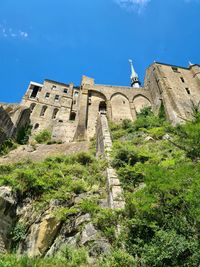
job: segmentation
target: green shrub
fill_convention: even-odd
[[[79,206],[82,212],[84,213],[88,213],[93,214],[98,212],[100,208],[98,204],[97,203],[97,199],[92,198],[90,199],[86,199],[82,200],[82,201]]]
[[[156,232],[155,236],[149,244],[145,244],[143,253],[142,254],[142,259],[146,266],[158,267],[163,266],[163,267],[174,266],[199,266],[200,260],[200,256],[198,252],[198,241],[194,239],[187,240],[184,236],[178,234],[174,231],[165,231],[161,230]]]
[[[48,130],[44,130],[42,131],[35,136],[35,140],[39,143],[40,143],[40,144],[49,142],[51,138],[51,134]]]
[[[136,267],[136,264],[134,258],[124,250],[120,249],[115,249],[117,250],[114,250],[97,265],[99,267],[132,267]]]
[[[152,128],[147,130],[147,132],[152,138],[157,139],[162,139],[163,135],[164,137],[165,132],[165,128],[163,127],[155,127],[157,128]]]
[[[130,191],[134,190],[134,188],[140,184],[140,183],[144,181],[144,176],[142,172],[137,170],[135,167],[136,166],[131,166],[127,164],[123,167],[119,168],[117,172],[119,176],[121,183],[122,181],[123,187],[124,187]]]
[[[137,162],[141,162],[143,163],[149,159],[149,155],[146,153],[135,148],[131,143],[127,142],[123,143],[116,143],[114,146],[113,159],[113,163],[112,161],[113,166],[117,168],[122,167],[127,164],[134,166]]]
[[[65,246],[67,247],[62,248],[61,253],[60,253],[62,257],[66,260],[66,265],[67,263],[69,267],[77,267],[81,266],[84,267],[88,266],[87,261],[88,254],[86,250],[87,249],[81,248],[75,249],[69,246]]]
[[[12,150],[16,148],[17,148],[17,144],[15,143],[14,142],[12,139],[8,139],[4,141],[0,146],[0,155],[5,155],[7,154]]]
[[[200,159],[200,122],[192,121],[193,122],[188,122],[182,125],[178,125],[177,127],[173,128],[171,128],[171,132],[175,135],[175,139],[174,140],[170,140],[170,142],[180,149],[181,149],[186,152],[186,155],[193,160],[196,161]]]

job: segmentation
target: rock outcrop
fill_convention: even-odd
[[[59,218],[56,214],[57,208],[64,207],[75,205],[77,198],[81,198],[77,195],[70,203],[66,203],[62,206],[60,202],[56,200],[50,202],[49,207],[45,209],[37,210],[34,207],[34,201],[28,198],[22,201],[24,202],[19,204],[10,187],[2,186],[4,187],[0,187],[0,215],[1,219],[0,230],[0,254],[10,252],[10,247],[17,244],[13,240],[13,229],[15,229],[17,225],[23,225],[24,229],[24,233],[22,238],[18,240],[17,249],[17,255],[26,255],[30,257],[37,257],[52,256],[58,253],[67,246],[76,248],[84,246],[88,248],[90,262],[95,262],[97,256],[110,252],[110,245],[101,232],[95,226],[92,221],[91,215],[88,213],[83,213],[80,211],[71,214],[64,220]]]
[[[17,104],[0,104],[0,144],[2,144],[6,139],[11,138],[16,138],[20,131],[30,123],[30,109],[19,105]]]
[[[11,243],[10,236],[12,228],[16,220],[16,199],[12,192],[11,188],[6,186],[2,186],[1,188],[0,186],[0,253],[6,253],[10,248]]]

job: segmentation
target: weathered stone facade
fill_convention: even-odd
[[[80,87],[76,87],[72,84],[65,84],[53,81],[47,80],[42,84],[31,82],[25,95],[22,101],[22,105],[30,107],[31,113],[31,122],[33,126],[33,133],[46,129],[52,131],[52,138],[65,142],[69,142],[75,140],[87,140],[94,136],[97,119],[99,111],[105,110],[109,120],[119,122],[124,119],[135,120],[138,112],[145,106],[151,106],[154,112],[158,112],[162,102],[168,119],[174,124],[180,123],[191,116],[191,111],[192,102],[197,103],[200,99],[200,65],[191,65],[187,68],[160,63],[153,63],[147,70],[144,83],[144,87],[136,88],[131,87],[103,85],[95,84],[94,79],[83,76]]]

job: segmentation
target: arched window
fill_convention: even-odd
[[[52,119],[55,119],[59,110],[60,109],[56,108],[53,110]]]
[[[70,119],[71,121],[75,121],[76,115],[76,113],[75,112],[71,112],[70,115]]]
[[[40,116],[43,117],[44,116],[47,109],[47,106],[43,106],[41,110]]]
[[[30,111],[32,114],[34,107],[35,109],[36,104],[34,103],[33,102],[30,106]]]
[[[39,128],[39,124],[37,122],[34,127],[34,129],[38,129]]]

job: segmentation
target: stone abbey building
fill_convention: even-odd
[[[191,110],[192,102],[197,104],[200,100],[200,65],[194,64],[190,64],[188,68],[156,62],[149,66],[146,72],[143,88],[141,86],[137,74],[134,69],[131,60],[131,86],[115,86],[96,84],[94,79],[83,76],[80,86],[75,86],[71,83],[67,84],[49,80],[45,80],[43,84],[32,82],[31,81],[20,105],[22,111],[19,115],[23,118],[16,117],[13,121],[9,113],[7,114],[17,130],[18,127],[17,122],[22,121],[27,122],[28,109],[30,114],[30,121],[33,128],[33,134],[46,129],[52,132],[52,138],[58,141],[68,142],[82,140],[87,140],[94,136],[95,132],[96,123],[99,112],[104,112],[109,120],[116,122],[126,119],[135,120],[137,115],[143,107],[150,106],[156,114],[159,110],[162,103],[168,120],[174,124],[180,123],[191,117],[192,108]],[[4,122],[0,119],[0,126],[4,132]],[[6,112],[5,105],[0,108]]]

